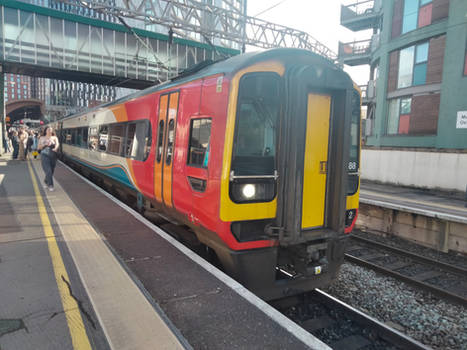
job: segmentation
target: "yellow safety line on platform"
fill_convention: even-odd
[[[74,350],[91,350],[92,348],[89,341],[77,302],[70,294],[68,286],[63,279],[70,281],[57,243],[55,234],[52,228],[37,182],[36,177],[32,169],[30,161],[28,160],[28,166],[34,189],[38,209],[52,262],[55,277],[62,303],[71,337]]]
[[[442,204],[438,203],[435,203],[430,201],[418,200],[402,197],[396,195],[392,195],[382,194],[382,193],[370,190],[361,190],[360,194],[361,196],[366,194],[373,195],[377,197],[379,197],[391,199],[396,199],[402,201],[413,203],[417,204],[430,206],[434,208],[438,207],[448,209],[453,209],[459,211],[466,212],[467,214],[467,209],[466,209],[462,207]]]

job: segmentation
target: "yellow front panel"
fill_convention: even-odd
[[[326,189],[329,133],[329,128],[331,97],[327,95],[308,94],[307,118],[306,135],[304,166],[303,198],[302,199],[302,228],[307,228],[320,227],[324,225]]]
[[[272,218],[276,216],[277,198],[269,202],[255,203],[246,203],[238,204],[233,202],[229,196],[229,177],[231,166],[231,161],[234,139],[234,135],[236,112],[238,93],[239,82],[242,76],[248,73],[255,72],[275,72],[281,76],[284,75],[285,69],[282,63],[274,61],[262,62],[246,68],[240,71],[232,78],[227,116],[227,122],[225,135],[221,184],[221,197],[220,216],[221,220],[226,221],[253,220],[257,219]]]

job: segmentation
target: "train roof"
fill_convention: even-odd
[[[102,108],[107,108],[116,105],[162,90],[171,88],[192,81],[218,74],[232,75],[243,68],[258,62],[270,60],[274,59],[279,60],[287,60],[295,63],[301,60],[308,62],[312,61],[317,64],[325,65],[331,68],[337,68],[333,63],[326,58],[308,50],[291,48],[278,48],[257,52],[252,52],[241,54],[219,61],[215,62],[196,71],[191,74],[179,76],[175,77],[171,80],[133,93],[118,99],[95,107],[84,112],[78,113],[63,119],[67,119],[97,111]]]

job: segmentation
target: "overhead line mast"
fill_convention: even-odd
[[[249,45],[264,48],[288,47],[306,49],[323,56],[334,62],[337,60],[337,54],[307,33],[302,31],[263,20],[258,18],[247,16],[233,6],[229,10],[206,3],[202,3],[194,0],[181,0],[177,1],[165,0],[123,0],[120,6],[113,6],[105,0],[58,0],[65,3],[84,7],[120,17],[142,21],[146,24],[156,24],[165,26],[172,29],[181,37],[190,38],[188,32],[196,33],[205,38],[215,38],[237,43],[242,47]],[[206,18],[209,18],[209,24],[206,23]]]

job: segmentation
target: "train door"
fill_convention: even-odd
[[[179,91],[166,94],[161,96],[159,103],[156,154],[154,169],[154,193],[156,200],[162,203],[167,207],[173,207],[172,196],[172,173],[173,159],[175,144],[175,137],[178,109]]]
[[[325,207],[327,175],[329,132],[329,128],[331,101],[331,96],[312,93],[309,93],[307,97],[306,130],[303,180],[302,209],[302,229],[323,227],[325,220]]]
[[[285,89],[287,98],[284,110],[284,118],[280,128],[278,199],[276,222],[281,244],[296,244],[338,233],[344,233],[345,209],[350,121],[351,117],[349,106],[353,89],[351,79],[342,79],[333,73],[328,76],[311,66],[296,65],[288,69]]]

